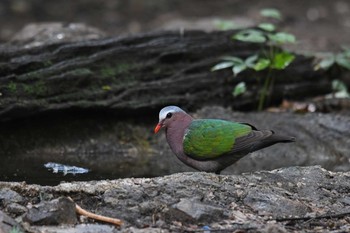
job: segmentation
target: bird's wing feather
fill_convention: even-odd
[[[231,152],[233,154],[246,154],[251,152],[263,148],[258,148],[260,144],[261,144],[266,141],[266,139],[270,137],[274,132],[270,130],[259,131],[253,130],[248,134],[242,137],[236,139],[235,145]]]
[[[208,119],[203,120],[194,120],[190,125],[184,137],[183,141],[183,145],[185,154],[194,158],[199,159],[213,159],[232,152],[232,150],[236,147],[235,143],[236,139],[247,135],[252,132],[252,127],[248,125],[232,122],[222,120]]]

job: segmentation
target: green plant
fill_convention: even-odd
[[[277,9],[271,8],[265,8],[260,11],[260,14],[265,17],[273,18],[279,20],[283,19],[282,18],[281,14]]]
[[[246,86],[245,82],[241,82],[239,83],[235,86],[233,91],[232,93],[234,97],[235,97],[244,93],[245,91],[246,93]]]
[[[22,233],[21,229],[19,227],[15,226],[8,232],[11,233]]]
[[[332,83],[332,89],[333,93],[326,96],[326,98],[350,98],[350,94],[345,83],[340,80],[333,80]]]
[[[350,48],[343,47],[342,51],[337,53],[333,53],[329,52],[325,53],[319,53],[315,54],[314,67],[315,70],[323,69],[324,70],[329,70],[333,65],[337,65],[342,68],[349,70],[350,70]],[[338,79],[332,81],[332,94],[327,95],[326,98],[350,98],[350,94],[345,83],[340,80],[336,80]]]
[[[315,54],[315,62],[314,69],[317,70],[321,69],[328,70],[332,65],[336,64],[339,66],[350,70],[350,48],[346,48],[344,47],[342,51],[338,53],[329,53],[331,52],[325,53],[319,53]]]
[[[261,51],[244,59],[239,57],[229,56],[223,57],[221,62],[215,65],[211,70],[215,71],[228,68],[232,68],[233,75],[235,77],[244,70],[250,69],[257,71],[268,70],[261,92],[260,90],[259,98],[258,111],[262,110],[264,106],[266,98],[271,91],[274,81],[274,74],[273,70],[282,70],[289,66],[295,57],[292,53],[279,47],[285,44],[294,43],[296,42],[295,36],[289,33],[277,31],[275,23],[263,22],[258,25],[256,29],[245,29],[238,32],[232,36],[232,40],[237,40],[245,42],[254,43],[266,44],[268,48],[262,47]],[[280,20],[281,19],[281,15],[277,9],[264,9],[259,13],[264,17]],[[245,92],[246,88],[242,89],[243,84],[239,83],[239,87],[235,86],[233,93],[235,97]],[[235,91],[236,88],[245,91]]]

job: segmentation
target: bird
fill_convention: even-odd
[[[279,135],[271,130],[259,130],[251,124],[234,122],[218,119],[195,119],[177,106],[165,106],[159,113],[159,121],[154,130],[155,135],[163,128],[165,129],[166,139],[171,149],[180,161],[189,166],[199,171],[220,174],[221,171],[239,160],[246,155],[250,153],[278,143],[287,143],[295,141],[295,137]]]

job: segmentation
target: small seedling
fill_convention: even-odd
[[[345,83],[340,80],[333,80],[332,83],[332,89],[333,93],[326,96],[326,98],[350,98],[350,94]]]
[[[234,97],[238,96],[246,92],[246,86],[245,82],[241,82],[237,84],[234,89],[232,93]]]
[[[274,75],[273,70],[283,70],[291,64],[296,57],[288,51],[277,47],[288,44],[297,42],[295,36],[289,33],[276,31],[276,25],[268,22],[258,24],[257,29],[244,29],[232,36],[232,40],[237,40],[245,42],[254,43],[267,44],[268,49],[262,48],[260,52],[252,55],[244,59],[239,57],[229,56],[223,57],[221,62],[214,66],[211,70],[215,71],[228,68],[231,68],[234,77],[245,70],[250,69],[257,71],[268,70],[265,82],[259,95],[259,99],[258,110],[261,111],[264,106],[266,97],[268,96],[271,91],[274,81]],[[263,17],[272,18],[280,20],[282,18],[280,12],[275,9],[264,9],[260,12]],[[246,90],[246,86],[240,83],[234,88],[233,94],[235,97],[242,93]]]
[[[315,54],[315,62],[314,69],[317,70],[321,69],[326,70],[327,70],[332,66],[335,64],[346,69],[350,70],[350,48],[346,48],[344,47],[342,51],[338,53],[319,53]]]
[[[22,231],[20,230],[21,229],[16,226],[15,226],[8,232],[11,233],[22,233]]]

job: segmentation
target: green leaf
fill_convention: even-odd
[[[342,48],[343,50],[342,54],[344,54],[344,56],[350,58],[350,47],[343,46]]]
[[[260,11],[260,14],[264,17],[272,18],[280,20],[282,18],[281,15],[280,11],[276,9],[272,8],[265,8]]]
[[[262,23],[258,25],[259,28],[266,31],[270,32],[275,31],[276,28],[274,24],[268,23]]]
[[[343,82],[340,80],[333,80],[332,83],[333,94],[327,95],[326,98],[350,98],[350,95],[348,91],[347,87],[344,82]]]
[[[345,54],[341,53],[342,54],[337,54],[335,58],[335,61],[338,65],[342,67],[350,70],[350,57],[345,56]]]
[[[318,67],[323,69],[326,70],[328,69],[334,64],[335,60],[333,56],[331,57],[330,57],[323,59],[318,63]]]
[[[317,70],[321,69],[328,70],[335,62],[335,58],[334,54],[330,53],[325,53],[327,54],[320,54],[316,55],[316,59],[317,63],[315,64],[314,69]]]
[[[264,35],[264,33],[258,30],[250,29],[246,30],[244,30],[237,33],[232,37],[233,39],[242,41],[247,42],[258,43],[262,43],[266,42],[266,38]]]
[[[230,61],[224,61],[226,62],[222,62],[215,65],[215,66],[211,68],[211,71],[215,71],[231,67],[235,64],[234,63]]]
[[[332,87],[333,91],[347,91],[347,87],[344,82],[343,82],[340,80],[336,80],[338,79],[332,81]]]
[[[239,83],[235,86],[233,91],[232,93],[234,97],[236,97],[246,92],[246,86],[245,82],[241,82]]]
[[[235,76],[236,76],[241,72],[247,69],[247,67],[244,63],[242,64],[241,64],[233,66],[232,70],[234,75]]]
[[[273,34],[269,34],[268,36],[269,40],[278,44],[295,43],[296,41],[296,39],[294,35],[289,33],[281,32],[280,32]]]
[[[271,63],[269,59],[264,58],[260,58],[256,63],[254,67],[252,68],[256,71],[260,71],[265,69],[269,67],[270,63]]]
[[[296,57],[292,54],[288,52],[281,52],[274,55],[272,63],[272,68],[280,70],[285,69],[295,58]]]
[[[253,55],[251,56],[247,58],[246,57],[245,63],[247,67],[252,68],[254,67],[258,58],[258,55]]]
[[[259,58],[258,55],[253,55],[249,57],[245,60],[245,62],[246,66],[250,68],[256,70],[254,71],[259,71],[264,69],[268,67],[270,64],[270,60],[265,58]]]
[[[333,95],[337,98],[350,98],[350,96],[349,92],[343,91],[339,91],[341,92],[337,92]]]

